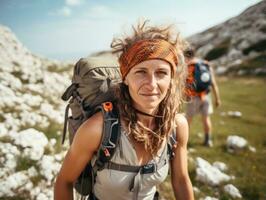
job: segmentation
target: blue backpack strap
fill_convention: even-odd
[[[172,160],[175,155],[173,149],[177,142],[176,137],[176,130],[174,129],[172,133],[169,137],[167,145],[167,150],[169,158],[169,160]]]
[[[121,128],[119,118],[118,110],[114,108],[112,103],[110,102],[104,102],[100,107],[103,114],[104,120],[103,127],[103,131],[101,144],[98,150],[97,155],[96,163],[95,164],[97,168],[97,170],[100,170],[104,168],[104,164],[109,161],[112,157],[118,144],[118,141],[121,135]]]
[[[97,157],[94,166],[90,161],[80,175],[75,184],[75,189],[81,194],[85,196],[89,195],[93,198],[93,189],[96,175],[97,171],[102,169],[105,163],[109,161],[112,157],[114,153],[116,148],[121,134],[120,129],[119,115],[117,110],[113,108],[113,104],[110,102],[106,102],[99,106],[94,109],[93,112],[102,111],[104,119],[103,126],[103,131],[101,143],[97,153]]]

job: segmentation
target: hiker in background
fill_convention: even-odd
[[[113,156],[110,162],[106,164],[102,170],[98,170],[93,189],[93,194],[88,198],[103,200],[139,200],[144,199],[149,200],[158,199],[158,194],[155,187],[166,179],[170,166],[171,168],[171,180],[175,198],[181,200],[194,200],[191,182],[188,174],[187,159],[188,126],[186,118],[179,111],[185,84],[185,73],[186,69],[183,54],[184,41],[176,34],[172,34],[173,26],[164,27],[148,26],[148,20],[133,27],[133,35],[123,38],[115,38],[111,45],[113,52],[119,55],[119,62],[122,79],[122,83],[118,84],[117,91],[117,102],[112,105],[118,109],[120,115],[121,131],[120,139]],[[103,113],[98,112],[84,122],[78,130],[71,146],[67,153],[55,183],[55,200],[63,200],[73,199],[73,184],[89,161],[94,158],[100,145],[103,129]],[[176,140],[175,144],[170,150],[167,144],[170,139]],[[131,172],[132,168],[138,168],[136,172]],[[171,152],[171,158],[167,155]]]
[[[190,45],[184,52],[185,60],[187,64],[188,68],[187,84],[186,89],[187,101],[188,101],[186,109],[186,115],[189,125],[191,125],[192,119],[196,114],[200,113],[202,116],[202,121],[204,129],[204,141],[203,143],[205,146],[212,147],[213,143],[211,138],[212,130],[212,125],[210,116],[213,112],[212,101],[210,91],[213,91],[214,96],[215,100],[215,106],[217,107],[221,105],[221,102],[218,88],[212,68],[207,61],[195,57],[195,51]]]

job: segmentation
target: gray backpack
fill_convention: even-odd
[[[115,101],[114,90],[115,85],[121,81],[119,68],[117,63],[110,59],[107,60],[98,58],[89,57],[87,58],[83,58],[78,61],[74,67],[72,83],[66,90],[62,96],[62,99],[69,102],[66,108],[65,115],[65,120],[63,132],[62,143],[63,145],[68,128],[70,145],[71,144],[77,130],[85,120],[92,116],[95,112],[102,111],[104,118],[104,127],[101,145],[97,153],[97,158],[94,166],[93,167],[90,161],[74,184],[75,189],[82,195],[85,196],[91,194],[96,171],[104,167],[102,166],[111,159],[120,136],[120,130],[119,119],[117,109],[112,109]],[[72,115],[69,117],[69,108],[70,108]]]

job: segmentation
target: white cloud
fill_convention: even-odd
[[[65,1],[66,5],[71,6],[76,6],[81,4],[83,2],[80,0],[67,0]]]

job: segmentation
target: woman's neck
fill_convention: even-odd
[[[161,116],[154,114],[151,112],[147,112],[141,111],[137,109],[135,109],[135,111],[137,115],[138,121],[142,123],[144,126],[152,130],[154,130],[156,128],[156,124],[155,122],[156,118],[160,118]]]
[[[139,121],[146,127],[152,130],[154,130],[155,126],[155,118],[153,117],[148,116],[141,114],[137,113],[138,121]]]

